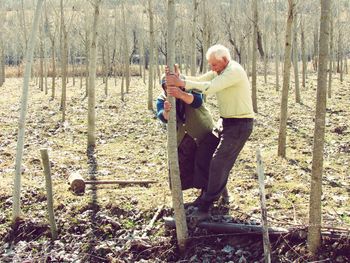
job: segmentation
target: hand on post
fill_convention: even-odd
[[[164,111],[166,112],[170,112],[172,106],[170,102],[166,100],[164,102]]]
[[[167,89],[167,94],[170,96],[172,96],[179,99],[182,99],[183,95],[184,92],[181,89],[181,88],[173,86],[168,86]]]
[[[177,76],[174,74],[168,74],[170,75],[166,75],[166,83],[168,87],[171,86],[181,87],[185,85],[184,84],[182,80]]]

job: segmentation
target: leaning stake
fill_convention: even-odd
[[[56,239],[57,237],[57,229],[54,217],[53,204],[53,200],[52,183],[50,167],[48,154],[47,149],[40,149],[44,171],[46,183],[47,196],[48,210],[49,220],[51,233],[52,239]]]
[[[267,214],[266,206],[265,193],[264,176],[262,159],[261,156],[259,148],[256,153],[257,161],[257,172],[258,176],[259,184],[261,207],[262,224],[263,228],[263,239],[265,263],[270,263],[271,261],[271,249],[270,245],[268,229]]]

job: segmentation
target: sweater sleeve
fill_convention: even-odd
[[[203,103],[203,95],[195,92],[191,92],[192,96],[193,94],[194,99],[192,103],[189,105],[194,108],[199,108]]]
[[[208,72],[202,75],[198,76],[185,76],[186,83],[188,81],[186,80],[192,81],[201,82],[213,80],[212,79],[216,76],[218,75],[216,73],[212,71],[208,71]]]
[[[164,99],[160,98],[158,98],[156,103],[157,111],[157,118],[163,122],[163,123],[167,123],[167,121],[164,117],[163,115],[164,109]]]
[[[232,86],[239,82],[241,80],[241,76],[238,71],[236,75],[232,70],[228,70],[226,71],[225,71],[221,74],[215,77],[210,81],[201,81],[203,82],[198,81],[186,80],[186,89],[189,90],[196,90],[203,93],[204,94],[213,94],[218,92],[230,86]]]

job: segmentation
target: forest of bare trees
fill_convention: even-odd
[[[14,176],[12,221],[19,220],[21,213],[21,183],[23,151],[26,147],[25,128],[29,97],[36,93],[43,93],[49,104],[56,105],[60,116],[59,126],[66,127],[74,116],[70,107],[74,107],[67,94],[69,87],[74,87],[74,91],[79,94],[79,103],[86,105],[86,128],[85,149],[93,156],[103,134],[98,128],[99,117],[96,112],[103,100],[96,98],[96,91],[102,84],[104,96],[128,107],[127,97],[135,92],[141,83],[145,86],[147,97],[142,108],[151,112],[155,110],[154,101],[165,65],[178,64],[181,72],[187,75],[199,75],[209,70],[205,55],[207,49],[212,45],[219,43],[229,47],[233,58],[245,68],[251,81],[254,112],[259,116],[264,108],[263,85],[272,85],[279,102],[273,107],[276,114],[276,146],[272,157],[288,160],[292,144],[288,140],[291,118],[290,104],[304,106],[308,90],[315,88],[313,115],[313,137],[309,140],[312,147],[312,166],[309,172],[310,188],[308,192],[308,249],[314,257],[321,245],[323,182],[325,151],[327,100],[334,98],[334,78],[349,92],[348,71],[350,52],[350,2],[346,0],[319,0],[221,0],[217,1],[201,0],[37,0],[1,0],[0,7],[0,87],[4,87],[10,79],[23,79],[19,109],[17,147]],[[170,119],[167,145],[170,170],[177,176],[176,130],[174,119]],[[175,187],[180,182],[170,176],[174,186],[172,203],[176,206],[175,213],[184,214],[182,196]],[[188,236],[186,222],[181,222],[182,232],[178,235],[180,251],[184,252]],[[36,89],[30,89],[30,82],[35,83]],[[170,7],[173,14],[167,13]],[[172,118],[177,118],[172,111]]]
[[[268,68],[264,70],[265,62],[257,70],[262,74],[277,70],[271,65],[276,57],[282,62],[284,53],[284,36],[288,5],[288,1],[256,1],[256,15],[248,1],[220,1],[216,3],[208,1],[187,1],[177,1],[176,36],[176,60],[187,73],[196,60],[197,67],[196,72],[203,72],[207,69],[204,53],[209,45],[220,42],[230,47],[235,60],[239,61],[251,73],[254,50],[259,52],[259,62],[265,60],[269,63]],[[101,6],[101,22],[98,29],[99,35],[97,68],[99,75],[109,77],[126,71],[126,87],[129,86],[128,63],[144,63],[147,70],[151,61],[150,54],[158,57],[154,64],[165,64],[166,54],[166,1],[143,1],[102,1]],[[45,1],[41,16],[38,36],[39,40],[35,52],[35,64],[33,75],[40,77],[40,88],[48,78],[64,75],[65,67],[69,67],[69,74],[73,74],[77,77],[84,74],[89,56],[89,35],[92,24],[91,2],[87,5],[86,1]],[[34,12],[33,1],[17,0],[19,1],[2,1],[1,11],[3,19],[1,27],[1,54],[2,62],[15,69],[10,72],[15,76],[20,76]],[[295,1],[293,29],[293,57],[309,70],[317,70],[318,35],[320,6],[319,1]],[[349,47],[347,22],[349,18],[349,2],[340,0],[332,2],[332,59],[335,73],[342,74],[346,71],[348,66],[345,59],[348,54]],[[255,39],[257,49],[250,49]],[[121,65],[127,66],[122,70]],[[154,47],[150,49],[153,41]]]

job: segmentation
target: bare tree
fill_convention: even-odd
[[[253,31],[252,50],[252,99],[254,112],[256,113],[258,112],[257,101],[257,84],[256,86],[257,75],[256,68],[257,46],[258,22],[258,13],[257,0],[255,0],[251,3],[253,3],[253,26],[254,30]]]
[[[150,29],[149,27],[150,36],[149,34],[150,39],[149,54],[149,60],[148,88],[148,108],[149,110],[153,110],[153,75],[155,71],[154,70],[154,52],[155,46],[154,41],[155,43],[154,36],[154,26],[153,9],[153,5],[152,0],[148,0],[148,6],[149,20],[150,18],[149,24]]]
[[[328,94],[328,98],[331,98],[332,96],[332,77],[333,71],[334,53],[334,20],[332,15],[330,18],[330,44],[329,57],[329,61],[328,80],[328,90],[327,88]]]
[[[40,42],[39,47],[39,88],[42,92],[44,89],[44,40],[44,31],[43,33],[44,28],[43,21],[43,17],[41,17],[41,20],[39,28],[39,38]]]
[[[343,31],[340,25],[338,28],[338,45],[337,68],[337,72],[339,73],[340,81],[341,82],[343,82],[343,75],[344,69],[343,64],[344,66],[343,59],[343,52],[344,54],[343,47]]]
[[[326,104],[327,98],[327,67],[328,63],[329,41],[330,7],[332,1],[326,0],[321,0],[320,34],[319,45],[319,60],[317,86],[317,96],[315,118],[314,143],[313,148],[312,170],[311,181],[309,212],[308,243],[308,250],[314,255],[320,246],[321,238],[321,204],[322,184],[323,162],[324,147],[325,127]]]
[[[314,71],[317,71],[318,65],[318,36],[319,32],[318,25],[318,21],[316,21],[313,36],[313,65]]]
[[[276,79],[275,83],[276,91],[280,90],[279,89],[279,55],[280,57],[279,50],[279,34],[278,30],[277,11],[277,0],[274,1],[274,6],[275,30],[275,71]]]
[[[122,3],[121,10],[122,8],[123,32],[123,42],[124,50],[123,54],[124,62],[124,70],[125,74],[124,74],[126,82],[126,93],[130,92],[129,91],[130,81],[130,68],[129,53],[128,55],[129,49],[129,44],[127,36],[127,29],[125,13],[125,5],[124,1],[126,0],[123,0]]]
[[[188,237],[188,233],[185,212],[183,202],[183,197],[181,189],[181,185],[179,171],[178,154],[177,150],[176,115],[176,110],[173,106],[170,112],[167,128],[168,126],[168,159],[170,172],[170,176],[172,189],[172,198],[176,224],[176,229],[178,244],[181,252],[185,250],[186,242]],[[175,7],[175,0],[168,0],[168,16],[167,14],[168,22],[167,61],[168,66],[173,72],[173,66],[175,63],[175,18],[176,14]],[[175,98],[171,96],[168,96],[167,99],[172,105],[175,105]]]
[[[62,85],[61,102],[60,109],[62,112],[62,117],[61,121],[65,123],[66,107],[66,90],[67,80],[68,48],[68,34],[64,18],[63,5],[63,0],[60,0],[60,17],[61,21],[60,26],[60,37],[61,65],[61,71]]]
[[[288,102],[288,95],[290,78],[291,58],[291,41],[292,25],[293,21],[295,4],[294,0],[288,0],[289,7],[288,10],[288,14],[286,31],[285,46],[284,64],[283,83],[282,92],[281,105],[280,122],[278,142],[278,156],[285,157],[286,155],[286,137]]]
[[[39,22],[40,15],[42,6],[44,0],[38,0],[37,3],[30,37],[26,53],[25,64],[26,62],[23,81],[23,85],[21,101],[21,109],[20,113],[18,135],[16,155],[15,174],[14,180],[13,203],[13,221],[20,217],[20,202],[21,180],[21,169],[23,153],[24,144],[25,128],[25,121],[27,112],[29,83],[33,58],[34,51],[37,38],[37,34]]]
[[[96,73],[97,51],[97,42],[99,15],[100,11],[99,6],[102,0],[94,0],[94,11],[93,24],[91,32],[91,44],[90,48],[89,71],[89,80],[88,103],[88,141],[87,146],[88,148],[96,146],[95,122],[95,93],[95,83]]]
[[[194,76],[196,75],[197,63],[197,55],[196,57],[197,51],[196,45],[197,31],[197,16],[198,4],[199,6],[198,0],[192,0],[193,5],[192,20],[191,40],[191,51],[190,55],[191,71],[191,75]]]
[[[23,32],[25,46],[25,50],[27,50],[28,38],[26,23],[24,5],[24,0],[21,0],[21,13],[20,18],[21,20],[21,24]]]
[[[1,38],[0,40],[0,87],[4,84],[5,80],[5,62],[4,53],[3,42]]]
[[[5,54],[4,50],[3,29],[3,23],[1,23],[0,28],[0,87],[4,84],[5,80],[5,59],[4,54]],[[0,3],[0,8],[2,7]],[[2,15],[1,12],[0,15]]]
[[[306,87],[306,80],[307,68],[306,51],[305,37],[304,24],[304,19],[302,15],[301,16],[300,22],[301,38],[301,47],[302,65],[302,87]]]
[[[301,103],[300,94],[299,76],[298,61],[298,41],[297,20],[297,16],[295,13],[295,17],[293,20],[293,66],[294,70],[295,90],[295,99],[296,103]]]
[[[52,79],[51,92],[51,99],[54,99],[55,97],[55,88],[56,82],[55,84],[56,72],[56,62],[55,57],[56,51],[55,53],[56,45],[56,34],[55,25],[53,31],[52,28],[49,22],[47,9],[46,2],[45,3],[45,28],[46,30],[51,43],[51,56],[52,70],[51,75]]]

